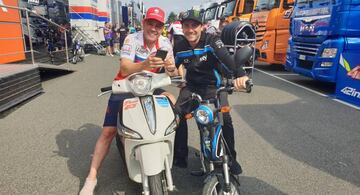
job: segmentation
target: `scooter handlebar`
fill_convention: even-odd
[[[99,90],[102,92],[111,91],[112,90],[112,86],[107,86],[109,87],[104,87]]]
[[[246,93],[251,93],[253,85],[253,83],[251,79],[250,79],[248,80],[247,80],[245,84],[246,84],[246,88],[245,89]]]

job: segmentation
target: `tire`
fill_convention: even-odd
[[[253,31],[253,27],[251,23],[243,21],[234,21],[225,26],[221,34],[221,39],[224,43],[226,45],[234,45],[235,43],[235,37],[238,38],[244,38],[244,36],[246,36],[251,39],[254,39],[256,35],[255,35]],[[241,33],[238,34],[238,37],[236,37],[236,35],[239,30],[242,29]]]
[[[71,60],[71,61],[73,64],[77,64],[77,57],[75,56],[73,56]]]
[[[153,176],[149,176],[148,179],[149,183],[150,195],[166,195],[168,194],[167,189],[166,180],[165,176],[164,171],[163,171],[158,174]]]
[[[222,195],[223,193],[222,189],[217,177],[214,174],[209,181],[204,185],[202,195],[211,195],[215,194]],[[241,194],[240,190],[240,186],[238,182],[231,176],[230,177],[230,182],[231,188],[230,195],[239,195]],[[218,193],[214,193],[214,190],[218,191],[216,192]]]

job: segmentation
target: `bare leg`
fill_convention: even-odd
[[[88,177],[90,179],[96,179],[97,172],[102,162],[107,154],[109,150],[110,145],[112,141],[116,134],[116,127],[104,127],[100,136],[97,141],[91,164],[90,171]]]
[[[84,184],[84,185],[79,194],[82,195],[93,195],[93,192],[97,183],[97,179],[96,178],[98,170],[100,167],[103,161],[109,150],[110,145],[113,139],[116,134],[116,127],[104,127],[99,138],[98,139],[95,147],[94,154],[92,160],[90,169],[89,174]]]
[[[174,95],[168,92],[164,92],[160,95],[164,95],[168,97],[172,103],[174,106],[176,102],[176,99]]]

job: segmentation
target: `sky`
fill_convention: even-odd
[[[190,8],[195,5],[199,5],[203,3],[211,1],[212,0],[143,0],[145,7],[148,8],[153,6],[157,6],[158,7],[163,8],[167,15],[172,11],[176,13],[179,13],[180,11],[184,11],[188,9],[192,9]],[[135,0],[136,3],[139,0]]]

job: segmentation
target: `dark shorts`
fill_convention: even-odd
[[[125,99],[133,98],[134,96],[130,93],[126,93],[128,94],[115,94],[117,95],[112,94],[109,99],[108,104],[106,111],[103,127],[116,127],[117,125],[117,121],[118,115],[121,115],[122,108],[122,104]],[[159,95],[166,91],[160,88],[155,90],[153,94],[155,95]]]
[[[113,40],[111,39],[105,39],[105,46],[108,47],[106,46],[111,46],[112,48],[113,44]]]

